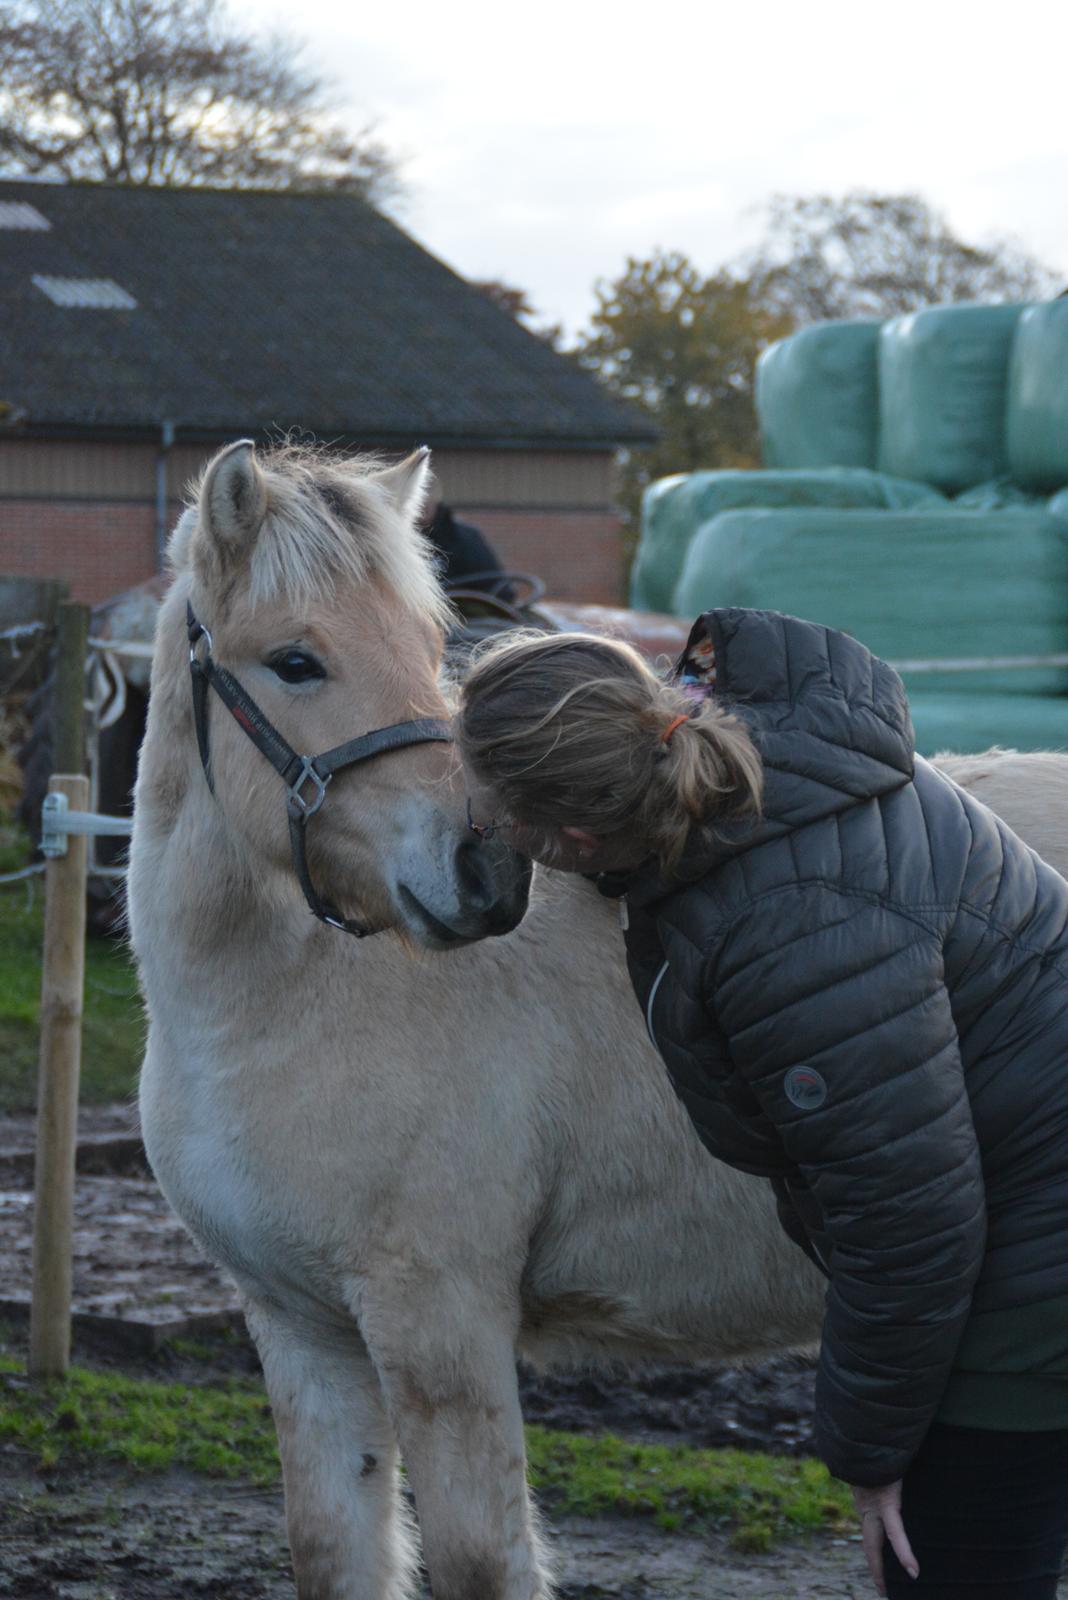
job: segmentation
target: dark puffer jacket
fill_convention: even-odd
[[[832,1473],[857,1485],[880,1485],[901,1477],[933,1419],[970,1311],[1001,1309],[1068,1294],[1068,886],[993,815],[916,755],[902,682],[888,666],[843,634],[778,614],[737,609],[711,612],[699,621],[716,646],[717,694],[747,725],[764,759],[764,817],[695,843],[671,882],[640,872],[628,883],[628,961],[651,1034],[708,1150],[729,1164],[774,1178],[787,1229],[813,1246],[830,1278],[817,1383],[817,1444]]]

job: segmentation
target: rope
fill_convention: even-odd
[[[0,631],[0,641],[8,643],[13,654],[16,653],[17,646],[20,641],[46,631],[45,624],[38,622],[34,622],[27,624],[19,624]]]
[[[0,875],[0,886],[26,880],[37,874],[45,872],[47,863],[42,861],[31,865],[16,872]]]

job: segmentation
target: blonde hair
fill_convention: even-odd
[[[477,654],[462,685],[457,734],[461,755],[474,774],[495,792],[512,819],[551,835],[568,823],[603,837],[627,829],[670,870],[677,865],[692,829],[719,819],[759,813],[763,779],[761,760],[743,724],[709,698],[696,702],[681,685],[660,679],[635,649],[620,641],[580,634],[544,635],[523,632],[494,641]],[[686,717],[665,740],[673,721]]]

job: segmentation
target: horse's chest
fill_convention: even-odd
[[[297,1201],[278,1181],[267,1155],[257,1149],[234,1106],[222,1095],[206,1092],[202,1085],[188,1095],[160,1094],[147,1066],[142,1080],[141,1111],[144,1139],[152,1168],[170,1204],[211,1257],[229,1271],[245,1294],[264,1294],[283,1302],[314,1302],[317,1307],[336,1302],[331,1273],[325,1267],[312,1228]]]

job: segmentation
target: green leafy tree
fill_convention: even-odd
[[[917,194],[888,195],[856,190],[841,196],[777,196],[769,203],[767,234],[755,253],[740,265],[762,302],[800,324],[842,318],[883,317],[932,305],[966,301],[1009,302],[1048,297],[1064,286],[1064,281],[1009,239],[995,239],[981,246],[960,240],[942,216]]]
[[[354,136],[330,120],[330,97],[325,82],[300,64],[300,46],[284,38],[249,38],[232,23],[221,0],[8,0],[0,9],[0,158],[7,172],[124,184],[345,190],[383,205],[401,192],[394,160],[367,129]]]
[[[644,411],[659,432],[659,442],[648,450],[627,452],[622,462],[621,504],[632,529],[636,530],[641,492],[647,483],[665,475],[700,468],[758,466],[759,446],[754,400],[755,365],[761,349],[793,326],[790,317],[767,307],[749,282],[721,269],[706,278],[683,253],[658,251],[648,260],[629,258],[621,278],[596,285],[597,304],[589,330],[580,336],[576,358],[615,395]]]

